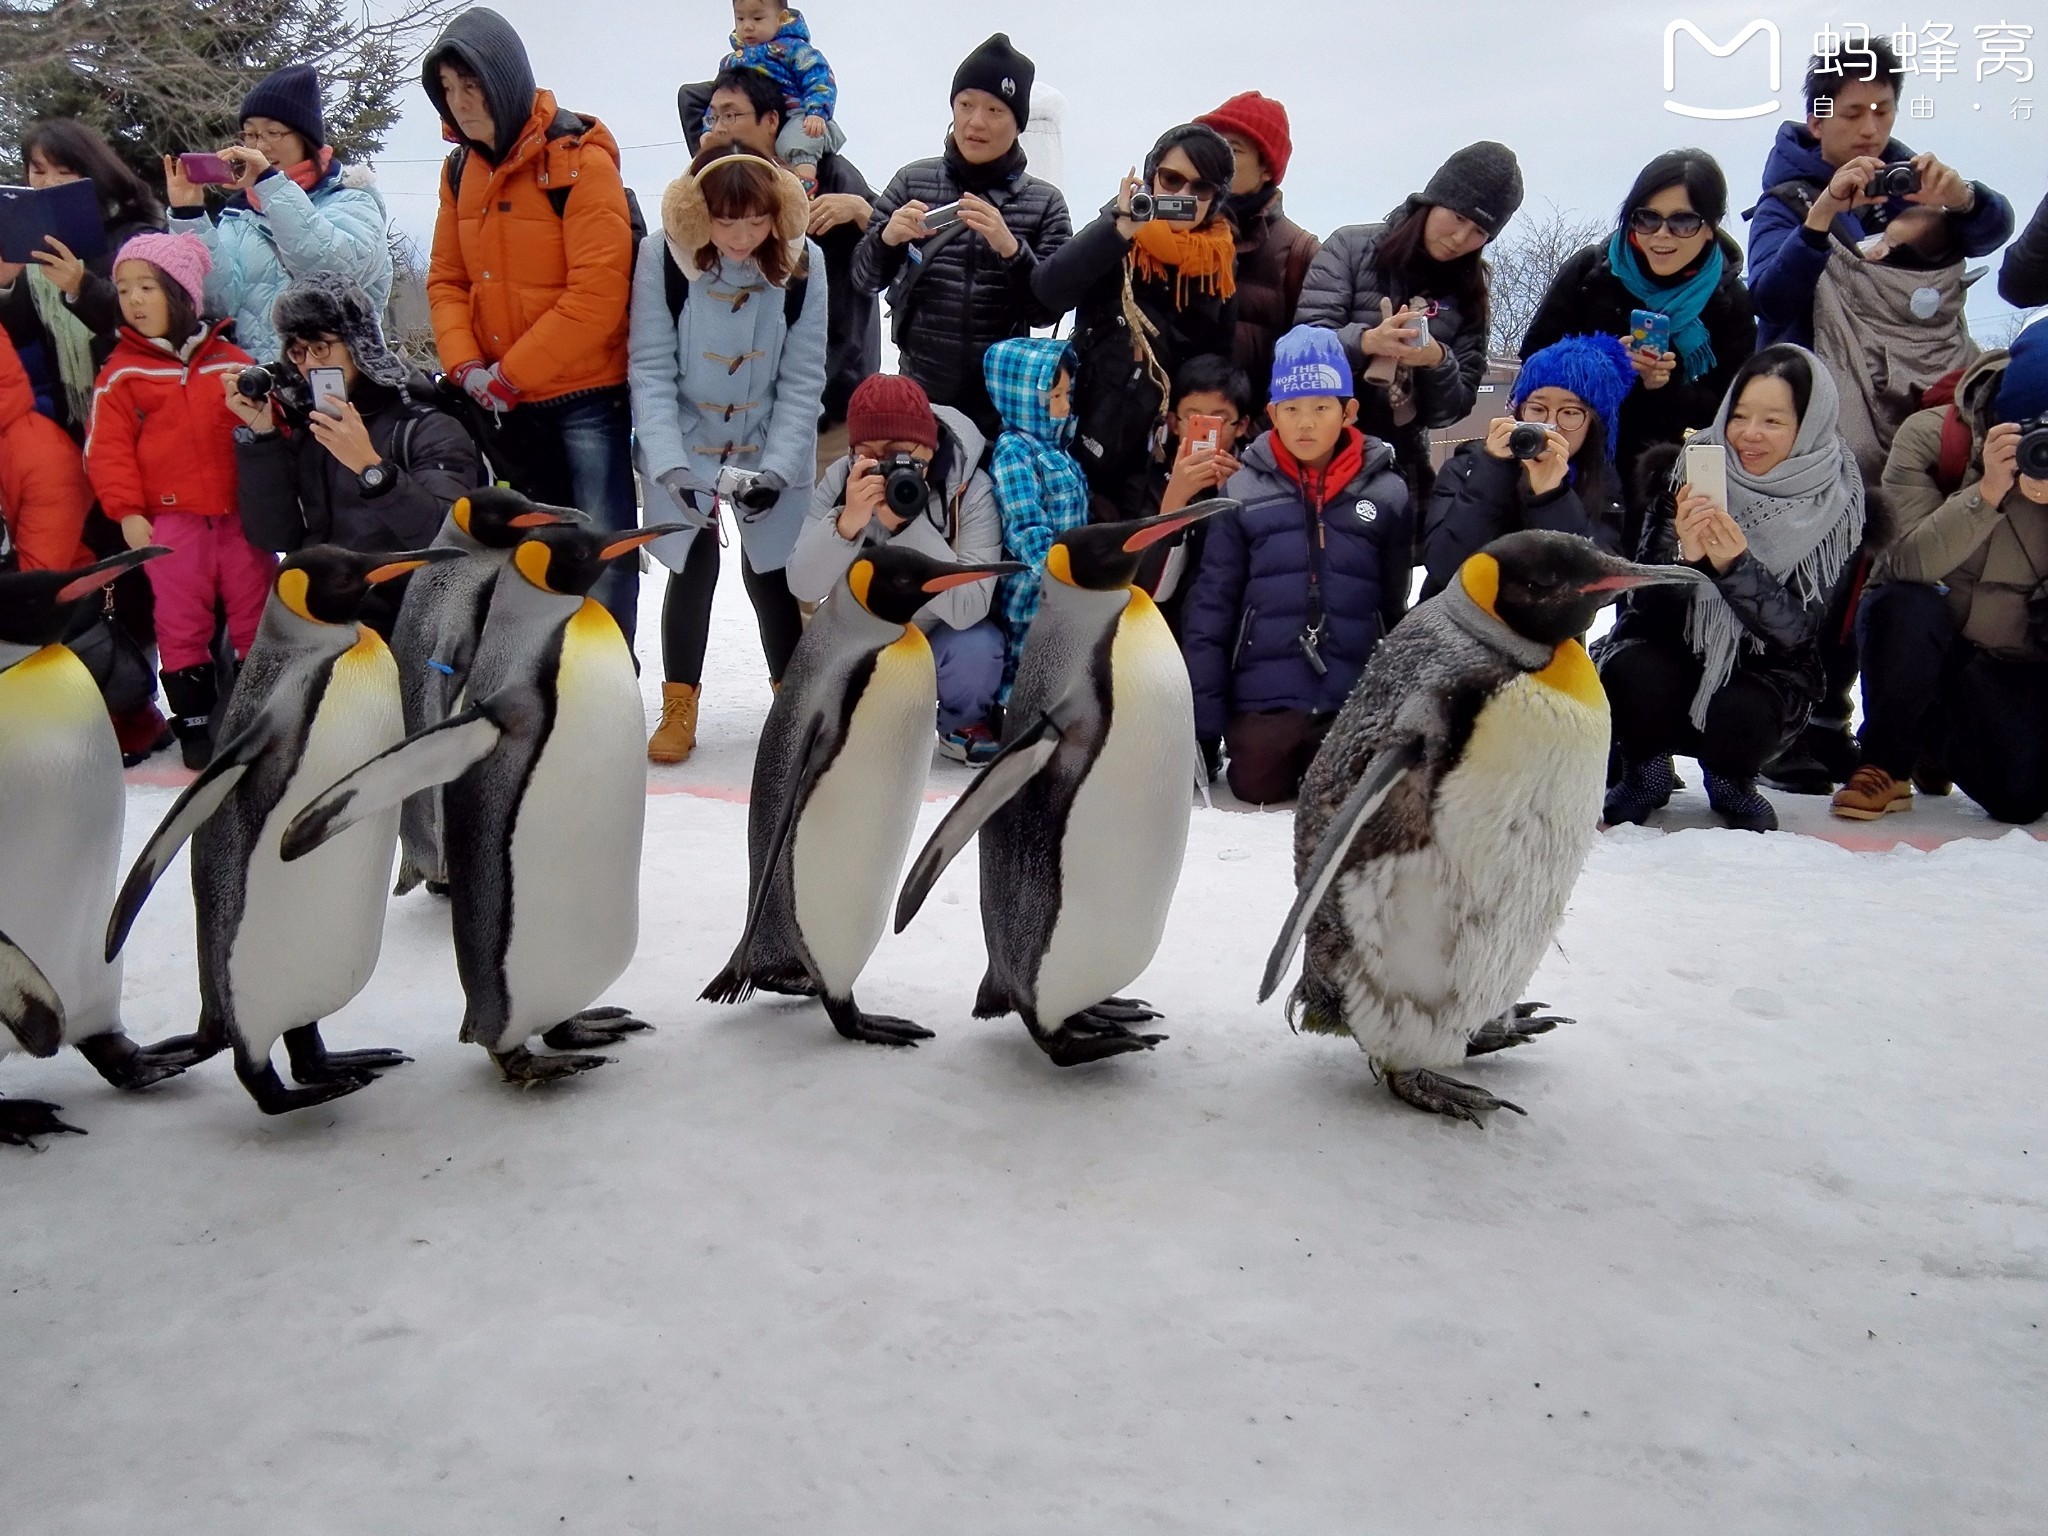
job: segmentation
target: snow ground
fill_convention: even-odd
[[[2015,1532],[2041,1529],[2048,1263],[2040,1000],[2048,991],[2048,850],[1950,803],[1890,819],[1956,834],[1933,852],[1860,853],[1805,837],[1627,830],[1602,839],[1533,992],[1581,1021],[1472,1073],[1530,1110],[1480,1131],[1416,1114],[1375,1086],[1350,1043],[1290,1035],[1255,979],[1289,895],[1288,817],[1199,810],[1165,948],[1138,990],[1166,1009],[1171,1039],[1151,1055],[1058,1074],[1016,1025],[967,1017],[981,958],[971,859],[956,865],[909,934],[883,941],[861,996],[940,1031],[914,1053],[844,1043],[811,1004],[695,1002],[741,927],[749,735],[768,698],[737,581],[721,593],[700,757],[658,777],[650,806],[640,958],[612,994],[661,1027],[582,1080],[521,1094],[454,1036],[461,1003],[440,903],[418,895],[391,904],[383,968],[327,1033],[335,1045],[402,1044],[419,1060],[348,1100],[278,1121],[258,1116],[222,1060],[132,1100],[107,1090],[78,1057],[0,1065],[0,1091],[53,1098],[90,1131],[0,1169],[2,1528],[25,1533],[240,1532]],[[196,1006],[188,900],[174,872],[130,941],[129,1026],[143,1040],[188,1028]],[[171,801],[171,788],[139,782],[130,793],[131,853]],[[965,771],[938,766],[934,794],[957,791]]]

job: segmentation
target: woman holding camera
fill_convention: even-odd
[[[770,680],[778,685],[802,631],[802,614],[784,573],[811,498],[820,402],[825,382],[827,293],[821,252],[805,236],[810,208],[803,184],[784,168],[732,144],[702,151],[663,196],[661,230],[641,243],[629,316],[629,374],[639,462],[651,521],[679,518],[698,528],[667,536],[649,547],[671,573],[662,609],[663,713],[648,747],[650,761],[680,764],[694,751],[700,685],[719,564],[718,508],[723,501],[739,521],[743,580],[755,610]]]
[[[1173,381],[1183,364],[1197,355],[1232,356],[1236,337],[1236,237],[1223,208],[1235,170],[1230,144],[1216,130],[1189,122],[1164,133],[1146,157],[1142,182],[1135,170],[1124,178],[1114,203],[1034,270],[1031,287],[1048,313],[1076,312],[1073,343],[1078,361],[1072,408],[1077,421],[1074,451],[1096,496],[1120,498],[1152,462],[1164,424]]]
[[[1617,423],[1637,377],[1626,348],[1613,335],[1570,336],[1532,355],[1523,365],[1512,392],[1513,416],[1493,419],[1483,440],[1463,444],[1439,472],[1432,491],[1424,537],[1425,599],[1444,589],[1466,558],[1497,538],[1523,529],[1545,529],[1580,535],[1616,553],[1621,549],[1622,500],[1613,462]]]
[[[1672,753],[1694,756],[1702,765],[1710,804],[1729,826],[1754,831],[1776,830],[1776,812],[1754,786],[1759,771],[1800,731],[1824,684],[1817,638],[1834,584],[1859,547],[1865,520],[1865,488],[1854,457],[1839,430],[1839,394],[1828,368],[1806,349],[1783,343],[1760,352],[1739,369],[1712,425],[1686,444],[1686,469],[1698,484],[1677,475],[1648,511],[1639,561],[1690,566],[1702,578],[1692,586],[1645,589],[1627,595],[1598,661],[1609,700],[1622,773],[1605,800],[1607,822],[1641,822],[1668,801],[1674,784]],[[1725,479],[1725,498],[1711,490],[1715,478]]]
[[[1630,362],[1642,385],[1622,402],[1613,456],[1620,486],[1631,508],[1655,493],[1638,494],[1634,474],[1643,450],[1654,444],[1681,442],[1685,432],[1708,425],[1735,374],[1756,350],[1756,320],[1742,274],[1742,250],[1723,229],[1728,196],[1725,178],[1716,161],[1702,149],[1679,149],[1659,155],[1640,171],[1607,238],[1580,251],[1560,268],[1530,324],[1520,351],[1525,361],[1565,336],[1600,333],[1628,340]],[[1633,549],[1640,540],[1641,510],[1634,511],[1623,532],[1624,548]],[[1634,335],[1638,311],[1651,321],[1643,337]]]

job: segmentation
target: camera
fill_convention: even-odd
[[[1144,190],[1132,193],[1129,217],[1138,222],[1146,222],[1156,220],[1192,222],[1199,215],[1199,199],[1189,196],[1155,195]]]
[[[927,507],[928,491],[924,465],[910,453],[896,453],[880,461],[877,471],[884,479],[884,500],[890,511],[899,518],[913,519]]]
[[[1550,441],[1549,431],[1542,423],[1519,423],[1512,430],[1508,439],[1509,455],[1515,460],[1531,461],[1541,458],[1548,449]]]
[[[236,385],[238,393],[246,399],[255,402],[263,401],[272,394],[275,382],[269,369],[260,365],[253,365],[241,369],[237,376]]]
[[[1872,176],[1864,189],[1869,197],[1890,199],[1918,192],[1922,188],[1919,170],[1909,163],[1887,164]]]
[[[2020,424],[2022,434],[2017,450],[2017,468],[2019,474],[2030,479],[2048,481],[2048,412]]]

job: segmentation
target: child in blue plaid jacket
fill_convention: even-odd
[[[1088,522],[1089,493],[1082,470],[1068,449],[1076,429],[1069,402],[1077,357],[1065,340],[1027,337],[1000,341],[985,354],[984,371],[990,396],[1006,426],[997,441],[991,466],[1007,555],[1031,568],[1002,580],[998,595],[1009,638],[999,701],[1007,703],[1032,620],[1040,601],[1041,565],[1058,535]]]

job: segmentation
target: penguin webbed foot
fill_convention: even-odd
[[[374,1080],[374,1074],[411,1062],[413,1058],[395,1049],[368,1049],[336,1052],[327,1050],[316,1023],[286,1031],[283,1036],[294,1080],[307,1086],[354,1079]]]
[[[1117,997],[1109,997],[1083,1011],[1080,1017],[1128,1026],[1164,1018],[1164,1014],[1154,1008],[1145,1000]]]
[[[517,1083],[528,1087],[580,1074],[611,1063],[613,1058],[597,1055],[576,1054],[536,1055],[522,1045],[509,1051],[492,1053],[506,1082]]]
[[[865,1013],[849,998],[841,1000],[822,995],[821,1000],[836,1030],[845,1038],[894,1046],[913,1047],[921,1040],[935,1038],[935,1032],[898,1017]]]
[[[199,1033],[171,1037],[147,1046],[139,1045],[124,1033],[117,1030],[76,1042],[79,1051],[108,1084],[124,1091],[138,1091],[178,1075],[219,1052],[220,1044]]]
[[[1426,1069],[1384,1072],[1385,1083],[1395,1096],[1418,1108],[1475,1124],[1483,1124],[1481,1116],[1503,1108],[1527,1116],[1524,1109],[1475,1085],[1462,1082]]]
[[[331,1078],[288,1089],[272,1064],[267,1059],[254,1066],[237,1061],[237,1076],[261,1112],[274,1116],[317,1106],[358,1091],[376,1080],[375,1074],[368,1072],[335,1073]]]
[[[1102,1014],[1096,1009],[1084,1010],[1066,1019],[1057,1030],[1047,1033],[1033,1030],[1033,1037],[1050,1060],[1060,1068],[1081,1065],[1118,1055],[1150,1050],[1169,1037],[1163,1034],[1143,1034],[1134,1032],[1119,1020]],[[1148,1012],[1145,1017],[1160,1017]]]
[[[602,1007],[585,1010],[544,1032],[541,1037],[546,1046],[558,1051],[587,1050],[620,1043],[628,1034],[652,1030],[653,1026],[634,1017],[628,1009],[620,1007]]]
[[[61,1106],[38,1100],[0,1097],[0,1144],[37,1149],[34,1138],[51,1136],[62,1133],[87,1134],[84,1129],[60,1121]]]
[[[1561,1024],[1573,1024],[1575,1019],[1542,1012],[1550,1005],[1540,1002],[1522,1002],[1481,1026],[1467,1042],[1467,1059],[1524,1045]]]

